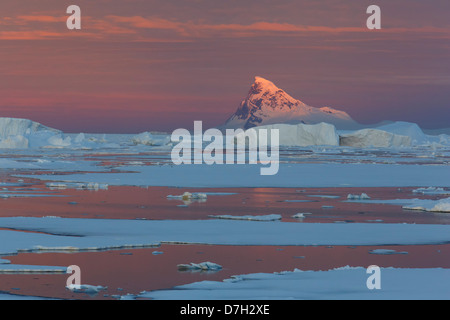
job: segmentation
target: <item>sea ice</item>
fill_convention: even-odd
[[[413,193],[417,193],[427,195],[450,195],[450,190],[445,190],[442,188],[433,187],[429,187],[427,188],[419,188],[412,191]]]
[[[360,194],[362,195],[358,195],[348,194],[347,199],[350,200],[365,200],[372,199],[365,193]]]
[[[234,276],[221,282],[215,281],[203,281],[175,287],[171,289],[148,292],[143,292],[135,297],[138,298],[184,300],[188,299],[199,300],[313,300],[319,299],[330,300],[444,300],[450,299],[450,292],[448,288],[448,279],[450,279],[450,269],[431,268],[427,269],[386,268],[380,268],[381,289],[369,290],[366,284],[369,276],[365,267],[344,267],[325,271],[304,271],[296,269],[289,272],[271,273],[258,273]]]
[[[226,215],[209,215],[209,217],[217,219],[241,220],[256,221],[272,221],[281,220],[281,215],[275,214],[271,214],[269,215],[246,215],[242,216]]]
[[[186,270],[195,271],[217,271],[222,269],[222,266],[219,265],[215,263],[209,262],[203,262],[201,263],[179,264],[177,266],[178,270],[182,271]]]
[[[427,200],[417,199],[411,199],[411,204],[402,206],[404,209],[415,210],[419,210],[433,212],[439,212],[446,213],[450,212],[450,197],[448,198],[437,200],[431,200],[425,199]]]
[[[96,294],[100,292],[100,291],[104,291],[107,290],[107,287],[101,286],[85,285],[87,284],[81,285],[76,285],[72,284],[68,286],[65,287],[68,289],[76,293]]]
[[[371,254],[387,255],[402,254],[408,254],[408,252],[399,252],[395,250],[385,249],[375,249],[368,252]]]

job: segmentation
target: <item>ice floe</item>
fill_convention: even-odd
[[[450,195],[450,190],[444,190],[444,188],[433,187],[429,187],[427,188],[421,188],[415,189],[411,192],[425,195]]]
[[[450,197],[448,198],[437,200],[431,200],[425,199],[427,200],[419,199],[412,199],[411,204],[402,206],[404,209],[415,210],[419,210],[431,212],[436,212],[449,213],[450,211]]]
[[[306,215],[310,215],[313,213],[297,213],[295,214],[291,217],[298,219],[302,219],[306,218]]]
[[[101,286],[96,286],[83,284],[79,285],[72,284],[68,286],[65,287],[69,290],[75,293],[98,294],[100,291],[104,291],[107,290],[107,287]]]
[[[185,264],[178,264],[177,266],[178,270],[183,271],[218,271],[222,269],[222,266],[208,261],[208,262],[195,263]]]
[[[226,245],[368,245],[379,246],[388,245],[441,244],[450,242],[450,226],[442,225],[351,223],[340,224],[324,223],[312,223],[304,224],[293,222],[268,221],[263,223],[248,221],[212,219],[204,220],[136,220],[48,218],[16,217],[0,218],[0,227],[14,230],[0,230],[0,254],[5,255],[25,251],[62,251],[66,252],[154,247],[166,243],[172,244],[183,243]]]
[[[245,215],[241,216],[229,215],[209,215],[209,217],[217,219],[239,220],[258,221],[272,221],[281,220],[283,216],[276,214],[271,214],[269,215]]]
[[[101,184],[93,182],[83,183],[74,183],[66,182],[68,183],[58,182],[51,182],[46,184],[47,187],[52,190],[57,189],[68,189],[89,190],[95,190],[93,191],[102,190],[107,190],[108,188],[108,184]]]
[[[445,213],[450,212],[450,196],[449,198],[439,199],[440,200],[422,199],[415,198],[413,199],[392,199],[382,200],[360,199],[352,199],[344,202],[369,203],[376,204],[380,204],[401,205],[403,209],[414,210],[426,211],[431,212],[440,212]]]
[[[380,268],[381,289],[369,290],[366,284],[369,276],[365,267],[344,267],[325,271],[306,271],[298,270],[276,273],[258,273],[234,276],[223,281],[203,281],[175,287],[171,289],[148,292],[143,292],[134,298],[141,298],[183,300],[189,299],[200,300],[312,300],[318,299],[331,300],[335,299],[340,300],[435,300],[450,299],[450,293],[446,279],[450,279],[450,270],[437,268],[423,269],[389,268]]]
[[[347,199],[352,200],[364,200],[371,199],[366,193],[362,193],[361,195],[348,194]]]
[[[67,271],[67,267],[48,266],[30,265],[3,264],[0,264],[0,274],[50,274],[54,273],[61,274],[65,274]]]
[[[204,193],[194,193],[186,192],[182,194],[184,195],[168,195],[167,197],[168,199],[183,200],[187,201],[188,200],[205,200],[207,199],[207,195]]]
[[[387,249],[375,249],[368,252],[371,254],[387,255],[402,254],[408,254],[408,252],[403,252],[405,251],[400,252],[395,250]]]
[[[249,165],[236,165],[232,166],[220,165],[189,165],[171,166],[167,165],[157,166],[124,166],[120,167],[121,172],[105,172],[106,169],[80,163],[73,164],[73,170],[70,163],[66,163],[66,170],[103,171],[86,174],[76,172],[64,175],[64,182],[80,183],[96,182],[100,184],[117,185],[152,186],[161,186],[191,188],[234,187],[289,187],[298,188],[300,182],[304,188],[342,187],[417,187],[418,182],[423,185],[438,185],[442,187],[450,187],[450,171],[446,165],[382,164],[320,163],[300,163],[280,164],[280,169],[276,176],[260,176],[259,168]],[[54,181],[56,175],[48,174],[41,174],[37,175],[20,175],[24,177]],[[46,169],[51,165],[40,166]]]

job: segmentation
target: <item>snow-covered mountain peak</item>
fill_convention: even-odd
[[[329,107],[319,108],[315,108],[307,105],[301,101],[294,98],[278,87],[272,82],[264,78],[257,76],[249,91],[247,96],[241,103],[238,109],[225,123],[225,127],[230,128],[242,128],[246,129],[257,126],[278,123],[302,123],[311,124],[323,122],[331,123],[341,127],[346,127],[346,125],[352,125],[356,124],[347,113]]]

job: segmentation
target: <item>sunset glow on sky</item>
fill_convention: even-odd
[[[306,1],[229,0],[225,1],[111,0],[88,1],[84,0],[2,0],[0,7],[0,116],[26,118],[69,132],[134,133],[153,130],[169,131],[180,127],[191,128],[194,120],[203,120],[206,126],[220,125],[234,112],[247,93],[256,75],[272,81],[292,96],[314,107],[328,106],[348,112],[355,120],[364,123],[374,123],[384,120],[399,120],[415,122],[425,128],[450,127],[450,5],[449,0],[419,1],[404,0],[346,1],[342,0]],[[82,30],[68,30],[66,26],[66,8],[73,3],[81,7],[82,13]],[[366,9],[371,4],[378,4],[382,10],[382,30],[368,30]]]

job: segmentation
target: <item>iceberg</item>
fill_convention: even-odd
[[[401,147],[410,147],[412,144],[412,139],[408,136],[400,135],[377,129],[362,129],[354,132],[342,134],[340,136],[340,146],[361,147],[380,147],[384,148]]]
[[[65,137],[61,131],[56,129],[45,126],[39,123],[27,119],[9,118],[0,118],[0,148],[7,149],[21,149],[47,147],[66,147],[71,145],[71,137]]]
[[[0,120],[0,138],[3,139],[7,138],[11,136],[19,136],[30,135],[34,133],[43,132],[51,132],[55,134],[61,133],[61,131],[43,125],[37,122],[32,121],[27,119],[11,118],[1,117]]]
[[[417,124],[413,123],[399,121],[393,123],[377,127],[376,129],[388,132],[397,135],[405,136],[410,137],[412,145],[420,145],[429,143],[429,139],[422,130]]]
[[[306,124],[276,124],[260,126],[245,131],[245,133],[240,133],[236,135],[237,142],[241,141],[241,139],[245,139],[246,135],[259,134],[259,130],[263,129],[268,130],[276,129],[279,130],[279,145],[284,146],[296,146],[300,147],[324,145],[331,146],[339,146],[339,138],[334,125],[322,122],[322,123],[310,125]]]
[[[157,137],[159,136],[154,135],[149,132],[144,132],[139,134],[132,137],[131,140],[134,145],[160,146],[167,145],[170,141],[169,137],[167,136]]]
[[[360,194],[362,195],[358,195],[348,194],[347,199],[350,200],[365,200],[372,199],[365,193]]]

